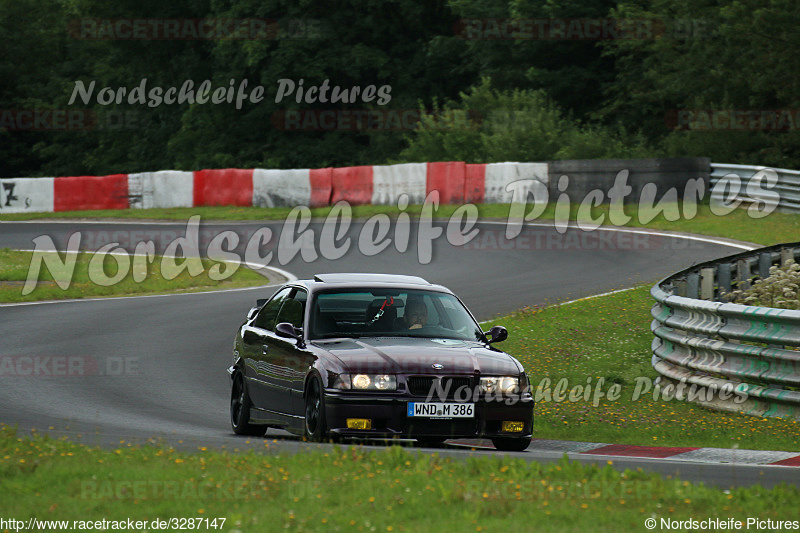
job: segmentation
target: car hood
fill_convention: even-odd
[[[511,356],[498,350],[487,348],[483,343],[448,339],[374,337],[376,338],[343,339],[320,341],[314,341],[313,345],[325,350],[338,359],[348,373],[439,374],[473,374],[477,372],[483,375],[516,375],[521,371]],[[442,365],[439,369],[433,365]]]

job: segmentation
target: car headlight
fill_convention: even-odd
[[[397,389],[397,380],[395,375],[381,374],[374,375],[362,374],[348,375],[350,374],[341,374],[334,380],[333,388],[343,389],[364,390],[375,390],[388,391]]]
[[[524,372],[523,372],[520,377],[520,381],[519,385],[520,387],[520,392],[529,393],[529,389],[530,385],[529,379],[526,373]]]
[[[502,377],[484,377],[480,378],[480,383],[479,388],[482,393],[488,393],[515,394],[519,392],[519,378],[506,376]]]

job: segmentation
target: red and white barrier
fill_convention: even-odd
[[[181,171],[158,171],[132,174],[128,174],[128,185],[130,204],[131,208],[158,208],[193,207],[194,172]]]
[[[292,207],[300,205],[312,207],[327,206],[330,200],[331,190],[332,168],[324,169],[254,169],[253,174],[253,190],[252,205],[258,207]]]
[[[443,204],[459,204],[464,202],[465,194],[466,172],[466,164],[463,162],[438,162],[434,163],[427,163],[427,192],[435,190],[439,191],[439,201]]]
[[[47,212],[53,212],[54,206],[53,177],[44,178],[20,178],[0,179],[0,213]]]
[[[91,210],[129,209],[128,192],[128,177],[125,173],[105,176],[92,176],[58,177],[54,179],[53,187],[54,203],[53,209],[55,212],[66,211]]]
[[[356,167],[333,168],[332,173],[332,184],[331,205],[343,200],[353,205],[363,205],[372,203],[373,189],[373,166],[358,166]]]
[[[530,179],[548,185],[548,165],[544,163],[516,163],[466,164],[462,162],[436,162],[376,166],[312,169],[214,169],[191,172],[181,171],[163,171],[113,175],[46,178],[20,178],[0,179],[0,214],[18,212],[211,206],[246,206],[269,207],[305,205],[311,207],[327,206],[343,200],[353,205],[395,205],[401,194],[408,194],[410,204],[421,204],[431,191],[438,191],[440,204],[483,203],[510,203],[514,198],[524,200],[532,187]]]
[[[485,182],[486,164],[465,164],[465,171],[464,196],[464,203],[483,203],[485,192]]]
[[[409,194],[409,204],[423,204],[427,192],[426,183],[426,163],[410,163],[385,166],[373,166],[372,190],[371,205],[395,205],[400,194]]]
[[[251,206],[253,199],[253,169],[213,169],[209,170],[194,171],[193,206]]]
[[[332,179],[333,167],[318,169],[311,169],[309,172],[309,178],[311,186],[311,193],[309,207],[322,207],[331,205],[332,189]]]
[[[511,203],[516,191],[517,198],[524,199],[528,191],[532,190],[530,183],[519,183],[513,186],[511,190],[507,190],[509,184],[523,180],[535,180],[541,182],[546,186],[548,182],[548,165],[544,163],[528,163],[507,162],[487,164],[485,170],[485,189],[483,203]]]

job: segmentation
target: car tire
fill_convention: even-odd
[[[327,426],[325,414],[325,398],[320,379],[315,376],[309,380],[305,396],[305,420],[304,425],[306,438],[312,441],[319,442],[325,440],[327,432]]]
[[[234,375],[232,384],[230,414],[231,426],[235,434],[239,435],[254,436],[263,436],[267,430],[267,425],[262,425],[250,424],[249,420],[250,416],[250,409],[252,405],[247,389],[246,382],[242,373],[237,371]]]
[[[532,439],[529,437],[525,438],[511,437],[495,437],[491,439],[496,449],[500,451],[513,451],[517,452],[524,451],[529,447]]]

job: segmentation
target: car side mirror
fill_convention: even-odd
[[[484,332],[484,334],[487,338],[487,343],[492,344],[497,342],[501,342],[507,339],[508,333],[506,329],[502,326],[493,326],[488,332]]]
[[[280,337],[294,339],[298,341],[298,346],[302,346],[303,344],[302,336],[303,332],[302,328],[295,328],[292,324],[287,322],[277,324],[275,329],[275,333]]]

